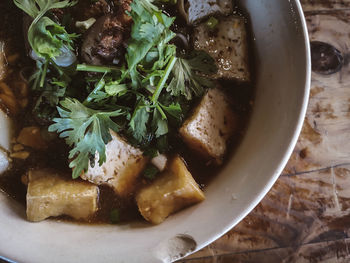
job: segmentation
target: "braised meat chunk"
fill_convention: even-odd
[[[81,52],[83,60],[88,64],[98,65],[102,65],[107,63],[111,64],[116,59],[121,58],[125,51],[125,47],[123,45],[125,29],[122,24],[116,16],[107,15],[98,19],[92,27],[88,31],[85,36]]]
[[[79,1],[78,3],[73,9],[74,16],[76,20],[78,20],[83,21],[91,18],[95,18],[96,19],[111,12],[113,7],[109,4],[109,0],[96,0],[92,1],[88,0],[83,0],[85,1]]]
[[[130,5],[130,1],[125,0],[121,1],[118,1],[117,10],[115,13],[111,13],[100,17],[88,31],[85,35],[81,51],[82,59],[88,64],[98,65],[109,64],[118,64],[123,57],[124,57],[126,41],[128,39],[131,25],[131,19],[126,12],[131,10]]]

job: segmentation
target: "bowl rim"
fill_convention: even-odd
[[[274,174],[264,187],[258,194],[248,207],[245,208],[238,218],[233,220],[219,231],[213,237],[198,245],[195,250],[189,254],[192,254],[207,246],[224,235],[233,228],[239,223],[258,205],[271,189],[280,176],[288,162],[291,156],[296,145],[303,126],[308,106],[310,90],[311,88],[311,76],[312,72],[311,65],[311,57],[310,40],[308,32],[307,24],[304,12],[301,4],[299,0],[293,0],[293,3],[295,3],[296,8],[295,12],[300,20],[300,24],[303,40],[304,38],[305,64],[306,68],[305,77],[304,91],[302,104],[300,112],[299,111],[298,121],[294,131],[294,133],[286,150],[281,162],[279,164]]]

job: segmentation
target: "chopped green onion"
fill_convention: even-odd
[[[159,173],[159,169],[153,165],[151,164],[150,164],[145,168],[144,173],[144,177],[150,180],[156,179],[155,178],[158,173]]]
[[[177,4],[177,0],[159,0],[159,2],[167,4],[172,4],[173,5]]]
[[[211,30],[215,29],[218,24],[218,20],[214,17],[210,17],[207,21],[206,23],[207,27]]]
[[[109,73],[115,71],[120,71],[120,68],[111,66],[102,66],[92,65],[82,64],[78,64],[76,69],[77,71],[90,72],[105,73]]]
[[[118,209],[112,209],[110,213],[110,220],[112,224],[116,224],[119,223],[120,219],[120,214]]]

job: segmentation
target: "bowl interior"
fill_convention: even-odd
[[[257,78],[257,91],[255,104],[249,127],[241,144],[230,162],[205,190],[207,199],[202,203],[181,212],[171,217],[159,226],[151,226],[140,223],[134,223],[118,226],[89,226],[49,221],[38,223],[30,223],[25,220],[25,212],[22,207],[0,192],[0,255],[17,261],[34,262],[62,262],[62,258],[67,262],[169,262],[203,247],[219,237],[236,224],[254,208],[275,182],[287,161],[295,144],[301,128],[306,109],[310,77],[309,49],[305,23],[300,6],[299,1],[261,0],[240,0],[241,6],[250,16],[255,39]]]

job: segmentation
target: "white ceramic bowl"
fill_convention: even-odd
[[[240,0],[241,5],[250,15],[256,41],[257,59],[257,91],[255,105],[248,130],[236,153],[226,167],[205,190],[207,199],[202,203],[185,210],[169,218],[161,225],[151,226],[140,223],[118,226],[88,226],[48,221],[37,223],[26,222],[23,208],[0,192],[0,255],[19,262],[46,262],[153,262],[169,262],[202,248],[222,235],[234,226],[252,210],[270,189],[285,165],[293,149],[301,129],[307,105],[310,77],[310,58],[307,31],[299,0]]]

